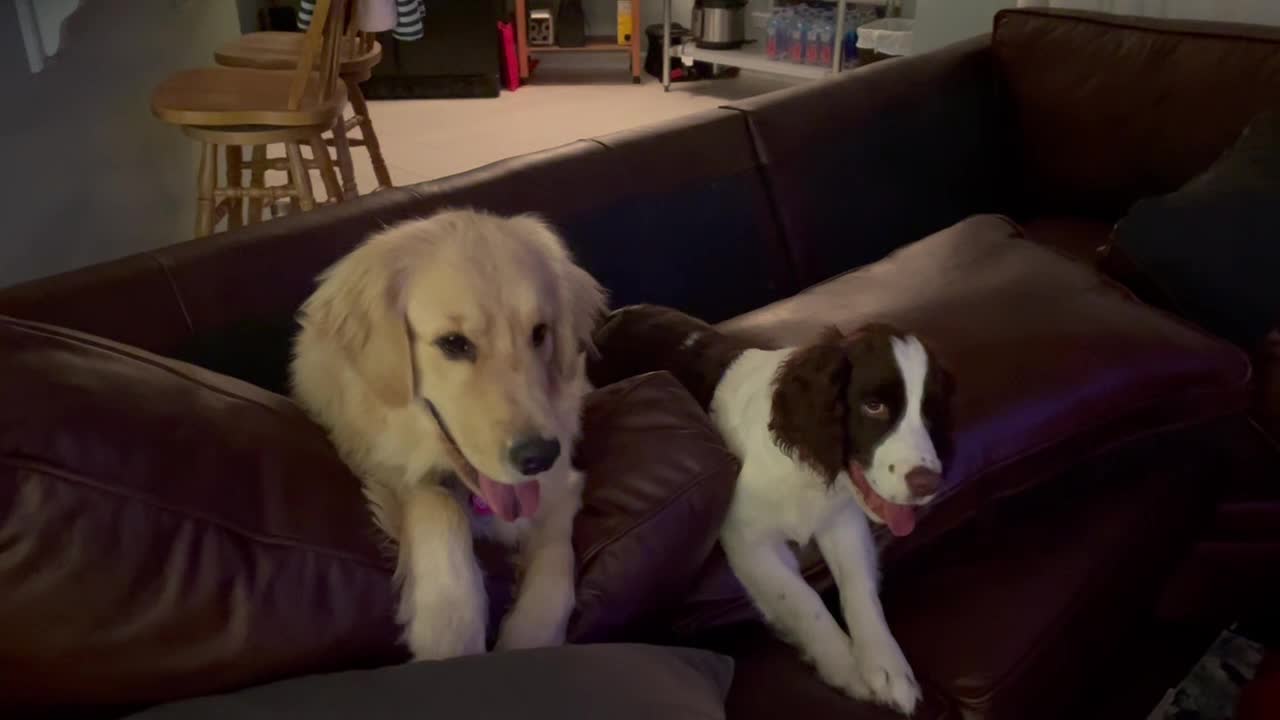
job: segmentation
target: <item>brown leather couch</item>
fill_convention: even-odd
[[[1280,502],[1275,445],[1253,422],[1264,414],[1245,353],[1145,304],[1093,266],[1112,225],[1139,196],[1170,191],[1210,164],[1253,116],[1280,96],[1280,33],[1252,27],[1154,21],[1021,9],[998,15],[993,35],[651,128],[587,140],[463,174],[0,291],[0,340],[0,587],[21,589],[0,596],[0,695],[27,713],[113,715],[123,708],[295,674],[400,661],[390,617],[389,565],[372,544],[354,481],[282,393],[294,313],[322,269],[383,225],[454,205],[542,213],[563,232],[581,262],[612,290],[614,307],[641,301],[671,305],[774,345],[801,341],[820,327],[887,319],[925,333],[958,380],[946,492],[907,540],[884,544],[886,614],[926,691],[917,718],[1141,717],[1179,676],[1207,631],[1279,600]],[[643,640],[713,647],[737,658],[729,718],[893,716],[832,692],[760,624],[708,540],[734,470],[689,398],[665,376],[630,377],[623,352],[595,366],[610,384],[593,400],[580,459],[594,485],[575,539],[587,588],[572,631],[576,640]],[[830,588],[823,568],[806,556],[804,570],[817,587]],[[673,538],[688,552],[654,551],[654,538]]]

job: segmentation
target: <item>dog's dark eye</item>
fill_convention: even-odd
[[[446,357],[452,360],[475,360],[475,347],[471,341],[463,335],[456,333],[451,333],[438,338],[435,342],[436,346],[441,350]]]
[[[888,408],[886,404],[877,400],[867,400],[862,403],[861,410],[865,416],[876,419],[883,419],[888,417]]]
[[[546,323],[540,323],[532,329],[531,339],[532,343],[535,348],[539,348],[544,344],[548,329]]]

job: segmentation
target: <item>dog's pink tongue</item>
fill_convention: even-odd
[[[499,483],[482,474],[478,474],[478,483],[483,499],[504,521],[511,522],[521,517],[530,517],[537,512],[540,500],[540,488],[536,480],[527,481],[518,485]]]
[[[869,510],[877,516],[886,524],[893,535],[900,537],[908,535],[914,530],[916,522],[915,513],[913,506],[895,504],[890,502],[875,492],[869,483],[861,466],[856,463],[851,463],[848,469],[851,479],[861,495]]]
[[[913,531],[916,523],[914,509],[909,506],[895,504],[885,501],[879,513],[889,528],[892,534],[898,537],[908,536]]]

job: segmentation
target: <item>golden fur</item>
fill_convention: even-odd
[[[580,504],[581,479],[568,460],[579,432],[581,401],[588,389],[582,355],[606,298],[593,277],[575,265],[558,236],[534,216],[502,217],[461,209],[401,224],[373,236],[321,276],[319,287],[302,308],[291,373],[295,398],[328,431],[343,458],[362,479],[375,519],[397,545],[397,577],[401,585],[400,616],[407,644],[417,659],[436,659],[483,652],[488,601],[471,546],[476,531],[518,546],[523,578],[514,606],[502,624],[497,646],[511,648],[560,644],[572,605],[574,568],[570,539],[572,520]],[[558,439],[563,450],[551,468],[538,476],[542,499],[535,516],[508,523],[496,517],[474,517],[464,489],[443,480],[454,469],[445,439],[425,404],[428,399],[437,407],[465,460],[496,482],[513,484],[525,480],[507,459],[512,442],[523,432]],[[450,359],[437,342],[449,334],[464,334],[476,348],[473,362]],[[546,340],[535,346],[529,335],[540,322],[547,325]]]

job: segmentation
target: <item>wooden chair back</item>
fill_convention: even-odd
[[[341,48],[347,28],[356,26],[353,12],[349,14],[353,0],[317,0],[310,25],[307,29],[290,88],[288,106],[289,110],[299,110],[309,84],[318,82],[318,98],[322,103],[332,98],[339,80],[339,68],[341,57]]]
[[[348,0],[348,19],[344,31],[344,48],[351,57],[362,55],[371,51],[376,40],[376,34],[359,30],[359,5],[361,0]]]

